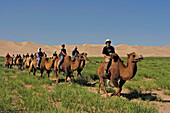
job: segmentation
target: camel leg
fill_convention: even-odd
[[[33,70],[33,74],[35,77],[36,69],[37,68],[34,68]]]
[[[80,75],[80,79],[82,76],[81,71],[79,75]]]
[[[47,70],[47,73],[49,79],[50,71],[51,70]]]
[[[105,92],[107,97],[108,97],[108,93],[107,93],[104,81],[102,81],[103,88]]]
[[[74,80],[74,78],[73,73],[72,73],[70,74],[69,75],[71,82],[72,85],[72,76]]]
[[[72,79],[74,79],[74,77],[73,73],[68,74],[71,76],[69,76],[71,81],[72,83]]]
[[[66,74],[65,81],[66,83],[67,81],[68,76]]]
[[[119,93],[120,89],[118,85],[118,81],[115,77],[112,81],[115,87],[117,88],[116,93],[112,93],[111,96],[116,95]]]
[[[67,69],[66,73],[65,82],[67,82],[67,78],[70,77],[71,78],[69,73]]]
[[[20,65],[20,70],[22,70],[22,65]]]
[[[79,74],[81,78],[81,71],[79,70],[77,70],[77,78]]]
[[[30,67],[29,70],[29,76],[30,74],[32,69]]]
[[[27,69],[26,68],[24,64],[23,66],[23,70]]]
[[[119,86],[120,89],[118,93],[118,95],[119,97],[122,90],[122,87],[126,81],[122,79],[120,79]]]
[[[57,72],[55,72],[56,76],[56,86],[58,84],[59,80],[59,78]]]
[[[70,75],[70,79],[72,85],[72,77]]]
[[[58,69],[54,69],[54,72],[56,76],[56,86],[59,82],[59,76],[58,78],[59,73],[60,73]]]
[[[33,68],[32,67],[31,65],[29,68],[29,75],[31,73]]]
[[[40,79],[41,79],[44,71],[42,68],[40,71],[41,72],[41,76]]]
[[[98,89],[98,93],[100,93],[100,91],[101,83],[102,83],[100,79]]]
[[[79,74],[79,71],[77,71],[77,76],[76,74],[77,78]]]
[[[80,79],[82,77],[81,72],[82,71],[78,71],[78,75],[76,76],[80,75]]]

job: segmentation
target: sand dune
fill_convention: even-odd
[[[20,43],[9,41],[0,40],[0,56],[5,56],[7,52],[11,54],[20,54],[33,53],[37,52],[37,50],[40,46],[42,49],[42,50],[46,52],[48,56],[51,56],[54,51],[57,51],[58,54],[60,51],[60,45],[50,46],[46,45],[42,45],[31,42],[24,42]],[[117,53],[121,56],[126,56],[126,54],[131,52],[135,52],[139,54],[141,54],[145,57],[153,56],[160,57],[170,57],[170,46],[159,47],[145,46],[134,45],[134,46],[123,44],[121,45],[115,46],[115,49]],[[98,57],[102,56],[101,51],[102,53],[102,48],[106,45],[102,44],[86,44],[82,45],[77,45],[80,52],[87,52],[89,57]],[[76,45],[66,45],[67,52],[70,56],[71,54],[71,52],[75,46]]]

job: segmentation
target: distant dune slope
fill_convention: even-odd
[[[42,50],[46,52],[48,56],[51,56],[54,51],[57,51],[58,54],[60,51],[60,45],[50,46],[46,45],[42,45],[31,42],[24,42],[20,43],[9,41],[0,40],[0,56],[4,56],[7,54],[5,53],[16,54],[20,54],[33,53],[37,52],[37,50],[40,46],[42,49]],[[135,52],[144,56],[145,57],[155,56],[156,57],[170,57],[170,46],[159,47],[145,46],[141,46],[137,45],[133,46],[124,44],[116,46],[115,45],[115,49],[117,53],[121,56],[126,56],[126,54],[131,52]],[[77,45],[79,51],[82,52],[87,52],[89,57],[98,57],[102,56],[102,48],[106,45],[102,44],[85,44],[83,45]],[[67,52],[70,56],[71,54],[71,52],[75,46],[76,45],[66,45]]]

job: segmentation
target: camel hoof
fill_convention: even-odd
[[[113,92],[110,96],[110,97],[115,96],[117,95],[114,93]]]
[[[119,92],[118,94],[119,98],[121,95]]]

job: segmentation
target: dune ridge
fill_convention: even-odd
[[[57,51],[58,54],[60,51],[60,45],[52,45],[54,46],[35,44],[37,43],[31,42],[21,42],[21,43],[9,41],[0,40],[0,56],[4,56],[7,54],[5,53],[16,54],[20,54],[33,53],[37,52],[37,50],[40,46],[42,49],[42,50],[46,52],[48,56],[51,56],[54,51]],[[123,57],[127,55],[126,54],[131,52],[135,52],[144,56],[145,57],[170,57],[170,48],[169,44],[168,46],[155,47],[149,46],[131,45],[122,44],[120,45],[114,46],[116,51],[119,55]],[[66,45],[67,52],[70,56],[74,47],[77,46],[79,51],[88,53],[88,56],[91,57],[99,57],[103,56],[102,54],[102,50],[105,45],[103,44],[85,44],[81,45]]]

